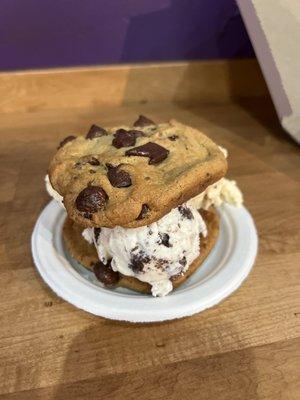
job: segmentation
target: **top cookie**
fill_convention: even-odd
[[[93,124],[86,136],[70,136],[63,140],[50,165],[49,175],[52,186],[63,198],[69,217],[84,227],[110,227],[120,226],[133,228],[150,224],[161,218],[173,208],[197,195],[225,175],[227,168],[226,159],[216,144],[201,132],[173,120],[168,123],[156,124],[141,115],[134,124],[134,128],[123,127],[103,129]]]

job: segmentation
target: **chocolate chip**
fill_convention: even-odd
[[[94,228],[94,237],[97,243],[97,241],[101,231],[101,228]]]
[[[125,153],[126,156],[134,156],[149,157],[149,164],[157,164],[161,162],[166,159],[169,153],[169,150],[157,144],[152,142],[149,142],[145,144],[128,150]]]
[[[142,115],[140,115],[138,119],[134,122],[133,126],[136,127],[143,127],[151,125],[155,125],[155,123],[153,121],[146,117]]]
[[[140,220],[144,218],[145,218],[145,217],[147,214],[149,210],[149,206],[147,204],[143,204],[141,210],[140,214],[139,215],[136,219],[136,220]]]
[[[90,170],[88,171],[92,174],[96,173],[96,171],[94,170]]]
[[[117,284],[120,278],[119,273],[115,271],[111,268],[111,261],[110,261],[105,265],[100,261],[96,263],[95,263],[93,267],[94,273],[97,279],[101,282],[106,286],[113,286]]]
[[[184,268],[186,266],[187,262],[185,255],[183,258],[179,260],[179,262]]]
[[[91,159],[87,161],[90,165],[96,166],[100,165],[100,163],[98,159],[94,157],[91,157]]]
[[[65,144],[76,139],[76,136],[71,135],[69,136],[68,136],[61,141],[58,147],[58,149],[62,148]]]
[[[113,187],[122,188],[131,186],[132,183],[131,178],[129,173],[121,169],[122,165],[114,166],[110,164],[106,164],[106,165],[108,169],[107,176],[110,182]]]
[[[92,219],[92,214],[87,212],[86,212],[83,214],[84,218],[91,219]]]
[[[96,125],[92,125],[90,128],[90,129],[86,135],[86,139],[92,139],[108,135],[107,131],[101,127],[100,127]]]
[[[160,239],[159,244],[161,244],[169,248],[169,247],[173,247],[172,246],[169,242],[170,236],[166,233],[160,233],[158,234]]]
[[[129,266],[134,272],[138,273],[143,271],[144,265],[150,262],[150,258],[142,251],[138,252],[140,253],[135,254],[131,254],[131,258]]]
[[[186,218],[191,220],[192,219],[194,218],[192,213],[190,209],[185,205],[181,205],[177,207],[179,208],[178,209],[182,216]]]
[[[114,135],[114,138],[112,142],[112,145],[117,148],[127,147],[134,146],[136,141],[136,133],[135,135],[134,131],[128,131],[124,129],[118,129]]]
[[[82,190],[79,194],[76,199],[75,204],[76,202],[76,208],[80,211],[90,213],[94,213],[103,208],[108,197],[105,191],[101,187],[97,186],[89,186]]]
[[[172,141],[176,141],[179,137],[180,136],[173,134],[175,135],[168,136],[168,139]]]

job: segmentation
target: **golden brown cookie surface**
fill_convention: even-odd
[[[81,235],[83,228],[75,224],[74,222],[67,218],[64,224],[63,233],[63,237],[67,248],[72,257],[89,269],[93,270],[93,265],[99,261],[95,247],[87,242]],[[214,246],[218,236],[219,230],[219,217],[215,211],[207,211],[201,210],[201,214],[207,226],[208,234],[205,238],[201,236],[200,243],[200,254],[189,267],[189,268],[184,274],[172,279],[173,287],[177,288],[181,284],[199,268]],[[133,277],[125,276],[121,276],[118,285],[142,293],[151,293],[151,286],[148,284]]]
[[[147,126],[134,126],[134,128],[114,128],[108,129],[92,126],[86,137],[67,138],[52,160],[49,171],[50,180],[54,188],[64,197],[64,201],[69,217],[81,226],[90,227],[112,227],[116,226],[133,227],[144,226],[156,221],[168,213],[171,209],[197,195],[210,185],[225,175],[227,167],[226,160],[216,144],[199,131],[172,120],[168,124],[149,125],[142,119],[139,123]]]
[[[82,234],[83,228],[67,217],[63,226],[63,237],[65,245],[68,251],[72,257],[78,261],[83,265],[88,268],[92,270],[93,268],[93,264],[99,260],[95,246],[93,244],[89,244],[83,237]]]

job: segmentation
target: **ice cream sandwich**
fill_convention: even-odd
[[[227,170],[227,152],[199,131],[173,120],[167,123],[157,124],[141,115],[132,127],[103,128],[93,124],[85,136],[70,136],[63,140],[51,162],[46,183],[49,193],[68,211],[63,232],[65,244],[72,257],[94,272],[96,277],[107,287],[121,286],[155,296],[165,296],[187,279],[200,266],[215,244],[218,234],[219,216],[215,208],[226,202],[238,206],[242,204],[242,195],[235,182],[224,178]]]

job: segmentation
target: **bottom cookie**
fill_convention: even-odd
[[[99,259],[95,247],[87,242],[82,235],[83,228],[68,218],[66,218],[63,228],[63,238],[67,249],[71,256],[87,268],[93,271],[93,265],[100,260]],[[200,267],[216,243],[219,231],[219,216],[213,208],[208,211],[203,210],[199,211],[206,224],[208,233],[206,237],[201,236],[200,245],[200,254],[192,263],[184,274],[172,279],[173,287],[175,288],[179,286]],[[118,285],[119,286],[143,293],[151,294],[151,286],[147,283],[140,281],[133,277],[121,275]]]

